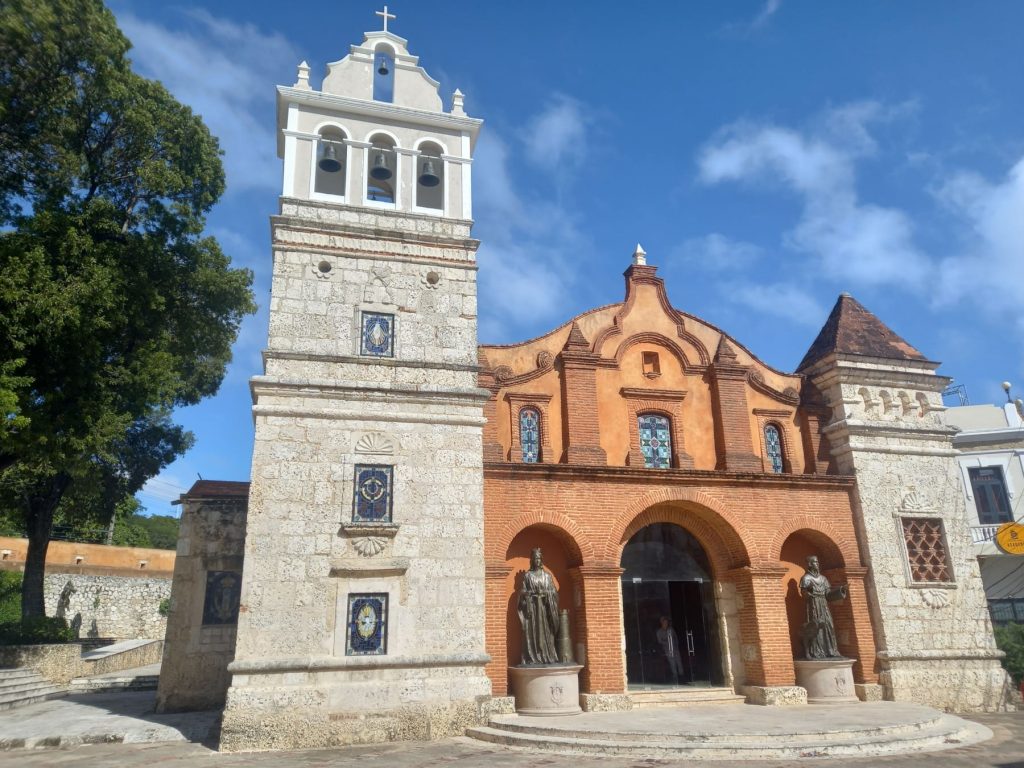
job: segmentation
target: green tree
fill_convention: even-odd
[[[206,215],[225,189],[219,146],[200,119],[158,84],[132,73],[126,54],[129,44],[100,0],[10,0],[0,5],[0,224],[0,366],[8,375],[0,390],[6,421],[0,457],[0,503],[24,522],[30,540],[21,596],[23,615],[43,615],[43,565],[55,516],[107,523],[119,504],[191,444],[191,436],[169,420],[171,408],[195,403],[219,388],[242,317],[254,311],[250,271],[233,268],[215,239],[202,236]]]

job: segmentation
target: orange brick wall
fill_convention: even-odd
[[[155,571],[169,575],[173,572],[176,554],[174,550],[128,547],[121,547],[60,541],[51,541],[47,550],[46,569],[52,571],[105,574],[138,573],[142,576]],[[28,539],[0,537],[0,568],[23,569],[28,547]]]

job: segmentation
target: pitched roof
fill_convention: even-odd
[[[189,498],[223,498],[244,497],[248,496],[250,482],[232,481],[206,480],[199,479],[184,495]]]
[[[922,354],[894,332],[849,294],[843,293],[839,297],[829,317],[797,368],[801,371],[831,353],[836,353],[902,360],[927,360]]]

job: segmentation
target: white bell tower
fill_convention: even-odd
[[[471,163],[481,121],[467,116],[459,90],[445,112],[436,82],[420,66],[403,39],[387,30],[386,6],[383,31],[369,33],[342,60],[330,63],[319,89],[311,83],[309,65],[300,63],[295,85],[278,87],[278,151],[284,162],[280,213],[271,219],[273,263],[269,337],[264,374],[251,379],[255,433],[240,614],[222,735],[222,748],[240,750],[311,747],[386,740],[445,738],[481,719],[491,688],[485,673],[482,430],[486,391],[477,388],[476,240],[472,239]]]

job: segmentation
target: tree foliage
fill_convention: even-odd
[[[1024,624],[1016,623],[1011,623],[1004,626],[995,627],[994,631],[997,647],[1006,654],[1002,662],[1003,666],[1010,675],[1015,685],[1020,686],[1024,678]]]
[[[0,503],[23,514],[30,541],[23,599],[25,615],[42,613],[42,563],[54,516],[90,516],[107,522],[121,501],[191,445],[191,436],[170,420],[171,408],[196,403],[219,388],[242,317],[254,310],[249,271],[233,268],[215,239],[202,236],[206,214],[225,189],[219,146],[200,119],[161,86],[132,73],[126,54],[129,44],[100,0],[9,0],[0,6],[0,225],[0,322],[0,405],[5,415],[0,456]]]

